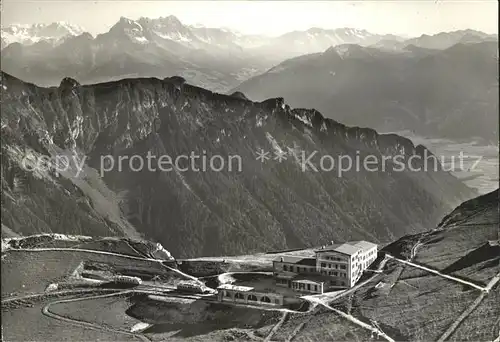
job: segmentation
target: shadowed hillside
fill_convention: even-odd
[[[475,193],[431,161],[426,171],[399,170],[392,158],[397,156],[406,163],[413,155],[413,169],[423,168],[423,159],[428,150],[396,135],[380,135],[374,130],[346,126],[325,118],[316,110],[292,109],[279,98],[254,103],[242,97],[221,95],[172,79],[133,79],[83,86],[70,79],[64,79],[59,87],[43,88],[24,82],[2,73],[2,230],[25,235],[44,232],[80,234],[84,235],[140,237],[159,242],[175,256],[227,255],[319,245],[327,241],[359,240],[390,241],[406,234],[424,231],[436,225],[443,215],[462,200],[472,197]],[[208,168],[202,172],[199,158],[194,167],[185,159],[168,171],[159,170],[158,158],[165,155],[173,157],[193,154],[201,156],[238,156],[242,163],[239,171],[237,162],[218,171]],[[351,160],[372,156],[379,160],[389,157],[384,170],[380,164],[375,171],[354,167],[340,173],[339,163],[327,171],[321,168],[321,156],[348,156]],[[156,157],[151,170],[144,167],[139,171],[127,162],[123,167],[103,165],[102,156],[146,158],[148,154]],[[56,173],[53,167],[35,167],[42,156],[66,156],[71,161],[64,171]],[[256,159],[260,149],[270,152],[264,163]],[[309,165],[302,158],[316,152]],[[285,159],[280,162],[274,158],[278,153]],[[110,171],[100,174],[104,166]],[[26,165],[35,171],[26,172]]]

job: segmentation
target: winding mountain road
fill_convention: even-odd
[[[67,323],[92,329],[94,330],[111,332],[125,335],[134,337],[141,340],[141,341],[150,342],[151,340],[142,334],[125,331],[108,327],[105,327],[98,324],[89,322],[66,317],[54,313],[50,311],[50,306],[57,304],[74,302],[92,299],[104,298],[123,295],[128,294],[134,292],[130,290],[116,292],[115,293],[102,295],[92,296],[81,298],[75,298],[55,301],[47,304],[42,308],[42,312],[45,316],[62,321]]]

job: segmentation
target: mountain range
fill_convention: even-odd
[[[321,52],[332,46],[344,44],[354,44],[392,49],[396,46],[406,46],[411,44],[428,48],[445,47],[460,42],[495,40],[495,36],[472,30],[459,31],[405,40],[400,36],[374,34],[361,29],[347,28],[331,29],[313,28],[303,31],[289,32],[277,37],[242,34],[228,29],[186,25],[174,16],[151,19],[142,17],[137,20],[122,18],[106,32],[95,37],[76,26],[64,23],[25,25],[13,25],[2,28],[2,70],[24,80],[44,86],[57,85],[65,76],[72,77],[85,84],[114,80],[126,77],[162,77],[180,75],[193,84],[215,91],[228,91],[247,79],[260,74],[286,59],[306,54]]]
[[[185,26],[175,17],[170,17],[155,19],[142,18],[136,21],[122,17],[108,32],[94,36],[86,32],[76,35],[69,34],[59,39],[40,40],[30,45],[15,42],[2,49],[2,70],[21,78],[42,85],[56,85],[66,76],[73,77],[84,83],[88,83],[118,79],[125,77],[147,77],[152,76],[163,77],[175,75],[181,75],[196,84],[216,90],[226,90],[235,86],[245,79],[270,67],[274,62],[244,52],[239,44],[252,44],[252,37],[241,37],[227,30]]]
[[[349,125],[371,127],[384,132],[411,130],[420,135],[458,139],[482,138],[486,142],[494,144],[498,141],[498,41],[483,41],[475,43],[458,43],[444,49],[437,49],[412,45],[389,45],[386,41],[381,43],[382,47],[365,47],[349,44],[332,47],[321,53],[310,54],[286,60],[262,74],[249,79],[231,91],[240,91],[253,100],[259,101],[269,97],[282,96],[292,107],[316,108],[326,116]],[[429,44],[430,37],[412,42],[434,47],[439,44]],[[445,42],[457,35],[451,34]]]
[[[425,164],[426,148],[398,135],[380,135],[372,129],[351,128],[324,117],[316,110],[292,109],[279,98],[256,102],[249,101],[240,94],[222,95],[185,83],[179,78],[156,79],[152,78],[130,79],[84,86],[69,78],[64,79],[59,87],[42,88],[2,73],[2,232],[26,235],[44,232],[99,236],[123,236],[157,241],[177,256],[223,255],[309,246],[332,240],[367,239],[374,241],[390,241],[405,234],[428,230],[453,206],[476,193],[431,160]],[[135,155],[144,158],[149,153],[156,157],[185,155],[240,156],[242,168],[200,171],[192,168],[179,171],[186,163],[167,171],[114,167],[102,174],[102,155],[128,159]],[[340,163],[320,168],[324,155],[329,160],[342,155],[360,161],[368,156],[379,161],[377,171],[353,166],[340,173]],[[65,171],[55,172],[54,167],[42,168],[36,162],[45,158],[58,156],[76,158]],[[413,168],[398,169],[395,156],[403,161],[414,160]],[[267,164],[258,158],[262,150],[269,153]],[[391,161],[382,167],[383,158]],[[304,161],[307,155],[313,166]]]
[[[55,45],[65,38],[82,34],[85,31],[79,26],[64,22],[55,22],[50,24],[39,24],[27,25],[15,24],[4,27],[1,28],[1,47],[2,49],[12,43],[20,43],[24,45],[31,45],[43,41]]]
[[[470,29],[409,39],[348,28],[330,30],[314,28],[273,37],[246,35],[227,29],[185,25],[173,17],[132,20],[122,17],[109,31],[95,36],[68,22],[3,27],[0,80],[2,276],[2,340],[54,340],[229,341],[246,340],[283,341],[372,340],[405,341],[499,341],[500,266],[499,189],[482,195],[448,172],[426,147],[392,132],[408,129],[420,135],[498,143],[498,37]],[[276,288],[274,260],[312,256],[317,248],[360,239],[377,244],[376,257],[370,260],[354,287],[317,294],[295,292],[283,306],[269,298],[270,294],[293,294]],[[229,303],[223,286],[252,294],[235,305]],[[186,287],[211,293],[183,292]],[[305,283],[315,275],[299,278]],[[251,293],[266,294],[259,299]]]

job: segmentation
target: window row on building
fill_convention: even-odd
[[[301,266],[303,267],[298,266],[288,265],[283,265],[283,271],[293,272],[298,273],[304,273],[309,272],[313,273],[316,272],[316,268],[313,266],[307,267]]]
[[[326,256],[322,259],[334,261],[342,261],[347,262],[347,260],[339,257]]]
[[[321,273],[321,274],[331,276],[347,278],[347,273],[343,272],[331,271],[326,270],[322,270]]]
[[[317,285],[307,283],[307,284],[302,283],[298,282],[292,282],[292,289],[302,291],[307,291],[312,292],[310,291],[318,292],[319,290],[319,286]]]
[[[342,265],[327,263],[321,263],[321,268],[328,268],[343,269],[343,270],[347,269],[347,266],[342,264]]]

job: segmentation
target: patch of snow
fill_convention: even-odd
[[[263,116],[260,116],[256,115],[256,127],[261,127],[263,126],[263,122],[267,120],[268,116],[267,114]]]
[[[234,277],[229,273],[225,273],[218,275],[217,279],[220,285],[227,284],[231,284],[235,282],[236,281]]]
[[[81,274],[84,269],[84,263],[83,261],[74,269],[75,270],[71,273],[70,278],[74,278],[81,279]]]
[[[167,39],[175,41],[184,42],[192,42],[192,39],[181,34],[180,32],[172,33],[167,34],[155,31],[155,34],[158,36],[163,39]]]
[[[89,236],[77,235],[70,235],[55,233],[57,234],[47,234],[45,235],[50,235],[55,239],[53,240],[70,241],[77,241],[88,240],[92,240],[93,238]]]
[[[64,22],[58,22],[50,24],[38,24],[28,25],[16,24],[4,27],[1,28],[2,39],[6,42],[7,45],[16,42],[26,45],[31,45],[41,41],[47,41],[55,46],[64,39],[69,36],[76,36],[81,35],[84,31],[81,27]],[[50,26],[51,32],[47,33],[46,29]],[[54,26],[56,26],[54,31]]]
[[[4,240],[8,242],[12,240],[19,241],[27,238],[40,237],[50,237],[55,241],[71,241],[75,242],[84,241],[89,241],[93,239],[94,238],[90,236],[80,235],[71,235],[56,233],[43,233],[41,234],[35,234],[25,237],[15,237],[3,239],[2,241],[5,241]]]
[[[339,55],[342,59],[346,57],[348,57],[349,53],[349,47],[350,46],[346,45],[335,46],[335,50]]]
[[[325,122],[324,121],[321,125],[320,130],[321,132],[325,132],[327,131],[327,127]]]
[[[294,114],[295,118],[296,118],[302,122],[307,126],[311,127],[313,126],[311,121],[310,120],[305,114],[301,116],[297,114]]]
[[[70,131],[70,134],[73,140],[76,140],[79,136],[81,131],[82,133],[83,129],[83,120],[84,122],[83,116],[77,115],[75,119],[72,124],[72,128],[73,127]]]
[[[45,290],[47,292],[55,291],[58,290],[58,284],[56,283],[52,283],[48,285]]]
[[[138,29],[142,31],[143,29],[142,25],[139,23],[134,21],[134,22],[138,27]]]
[[[11,249],[11,245],[9,244],[7,239],[2,239],[1,244],[1,251],[4,252],[10,249]]]
[[[134,37],[136,40],[142,43],[145,43],[149,41],[144,37]]]
[[[160,243],[156,243],[156,251],[155,249],[154,253],[159,252],[165,253],[168,257],[168,258],[173,259],[173,258],[170,252],[163,247]]]
[[[152,324],[141,322],[136,324],[131,328],[130,332],[140,332],[145,330],[151,326],[152,326]]]
[[[284,153],[283,151],[277,142],[272,135],[268,132],[266,132],[266,137],[267,139],[271,144],[273,148],[276,152],[280,154]]]
[[[263,125],[263,118],[261,117],[257,117],[256,120],[256,127],[262,127]]]
[[[164,302],[171,303],[179,303],[190,304],[196,301],[195,300],[195,299],[182,298],[178,297],[173,297],[154,295],[148,295],[148,299]]]

